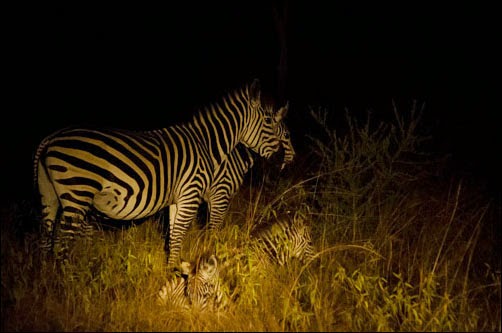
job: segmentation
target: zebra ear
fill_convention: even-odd
[[[285,118],[287,114],[289,107],[289,101],[288,101],[285,106],[282,107],[276,112],[275,117],[276,122],[278,122]]]
[[[216,268],[218,265],[217,260],[215,255],[211,255],[208,261],[208,263],[212,266]]]
[[[215,255],[212,255],[208,258],[203,258],[203,259],[197,268],[197,272],[198,274],[200,270],[202,270],[209,276],[213,276],[218,273],[218,268],[217,270],[218,265],[217,260]]]
[[[249,89],[249,93],[251,105],[254,108],[258,107],[261,103],[261,90],[260,83],[258,79],[254,79],[254,80]]]

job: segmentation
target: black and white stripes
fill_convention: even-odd
[[[282,217],[273,222],[258,226],[251,234],[251,247],[263,258],[283,266],[295,258],[305,263],[312,259],[316,253],[313,244],[310,224],[305,221],[305,217],[299,212],[296,212],[293,218],[287,217]]]
[[[61,130],[43,140],[36,152],[35,159],[35,181],[41,196],[42,210],[41,249],[50,250],[61,240],[61,253],[65,255],[68,245],[74,238],[87,233],[86,215],[92,207],[110,219],[131,220],[150,216],[171,204],[176,204],[173,223],[165,243],[169,266],[177,264],[183,238],[191,222],[195,217],[204,194],[213,180],[216,171],[239,143],[267,158],[279,149],[280,141],[277,135],[277,128],[282,120],[282,113],[275,114],[262,108],[259,84],[256,79],[252,84],[227,95],[220,103],[214,104],[197,113],[189,123],[151,131],[137,132],[123,130],[74,128]],[[59,220],[61,228],[54,228]]]
[[[209,221],[208,225],[209,229],[216,229],[221,226],[227,213],[231,199],[237,192],[244,180],[245,175],[253,165],[255,157],[253,152],[249,149],[239,144],[231,153],[226,161],[217,168],[213,182],[210,186],[204,197],[209,209]],[[277,128],[277,134],[281,142],[284,153],[283,162],[280,169],[293,161],[295,154],[289,131],[284,122],[281,122]],[[288,110],[288,104],[277,111],[284,118]],[[272,108],[268,105],[267,108],[272,112]]]
[[[181,275],[167,281],[165,285],[160,289],[158,296],[159,305],[170,305],[173,309],[194,310],[202,311],[207,310],[215,310],[224,305],[224,296],[220,286],[220,280],[218,262],[215,255],[202,254],[195,263],[185,262],[181,262]]]

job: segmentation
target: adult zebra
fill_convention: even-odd
[[[253,151],[239,143],[231,153],[227,160],[225,161],[217,168],[213,182],[210,186],[204,197],[208,204],[209,216],[208,229],[213,230],[219,228],[222,224],[227,213],[231,199],[236,193],[243,182],[246,174],[253,165],[255,157]],[[283,121],[277,126],[277,133],[284,151],[284,156],[281,170],[294,159],[295,153],[292,143],[289,131]],[[279,109],[278,112],[284,118],[286,115],[289,107],[289,103]],[[272,112],[271,105],[266,105],[270,112]]]
[[[42,211],[41,238],[40,242],[42,251],[47,252],[54,249],[54,245],[60,243],[61,249],[57,256],[66,259],[69,243],[76,237],[89,234],[91,229],[85,218],[92,207],[112,220],[132,220],[150,216],[171,204],[177,204],[171,231],[166,236],[165,249],[168,254],[168,266],[172,267],[178,262],[182,241],[191,221],[196,217],[197,210],[218,166],[226,160],[237,144],[241,143],[267,159],[279,149],[280,143],[275,129],[282,120],[281,113],[273,114],[264,109],[261,102],[261,93],[258,79],[251,84],[228,94],[222,101],[200,110],[189,123],[151,131],[137,132],[122,130],[100,130],[80,128],[60,130],[43,140],[36,151],[34,162],[35,181],[41,196]],[[59,220],[61,239],[56,231]],[[61,208],[61,217],[56,216]]]

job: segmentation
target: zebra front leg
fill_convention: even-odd
[[[167,255],[168,268],[172,269],[178,266],[180,259],[180,255],[183,239],[190,225],[197,215],[198,204],[178,202],[176,205],[170,205],[170,212],[169,231],[166,235],[164,247]]]
[[[211,201],[207,204],[210,212],[209,217],[209,222],[208,226],[209,230],[219,230],[222,226],[229,207],[229,199],[221,200],[220,201],[211,203]]]

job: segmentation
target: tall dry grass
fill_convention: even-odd
[[[195,223],[188,233],[181,252],[184,259],[193,261],[203,252],[214,252],[218,257],[225,304],[219,311],[199,313],[158,305],[157,293],[170,274],[166,269],[160,225],[154,220],[124,229],[98,232],[92,241],[78,241],[73,248],[69,264],[62,270],[49,263],[39,263],[35,244],[36,228],[25,228],[34,215],[31,203],[15,203],[2,211],[1,255],[2,259],[2,331],[388,331],[501,331],[500,311],[500,202],[492,201],[474,188],[468,180],[450,177],[443,160],[420,150],[426,137],[419,135],[420,113],[415,105],[404,117],[395,110],[394,122],[378,122],[369,118],[362,125],[347,115],[347,133],[340,134],[327,125],[327,113],[317,110],[310,111],[323,133],[309,136],[311,156],[297,156],[296,167],[278,177],[275,171],[254,170],[232,203],[231,210],[220,232],[211,234]],[[250,232],[256,224],[270,220],[273,215],[293,213],[298,210],[309,218],[317,251],[315,259],[304,265],[294,261],[284,267],[274,266],[256,255],[248,245]]]

